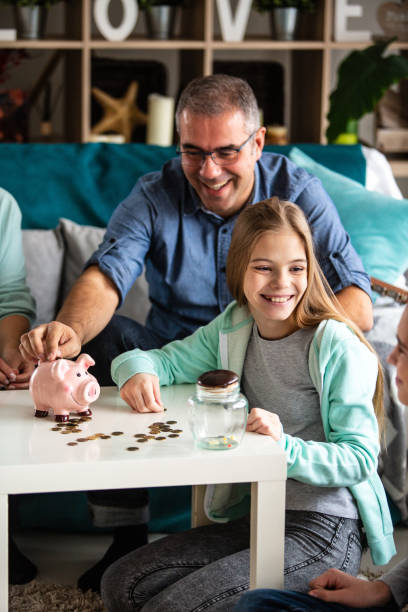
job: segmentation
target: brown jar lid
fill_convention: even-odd
[[[217,387],[220,388],[225,388],[229,386],[239,382],[239,377],[234,371],[220,369],[216,370],[208,371],[200,375],[197,381],[197,384],[202,387],[211,388]]]

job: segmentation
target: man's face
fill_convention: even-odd
[[[182,160],[183,171],[187,179],[195,190],[205,208],[225,218],[229,217],[242,208],[247,201],[252,191],[254,180],[254,167],[261,154],[264,143],[264,128],[260,128],[239,153],[237,158],[233,163],[222,166],[216,164],[210,156],[206,156],[204,161],[198,160],[197,164],[193,166],[188,165]],[[242,112],[237,110],[214,116],[196,115],[185,109],[180,118],[179,130],[181,150],[198,151],[206,152],[228,147],[238,147],[251,135],[246,128]]]

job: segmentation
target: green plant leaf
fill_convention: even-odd
[[[385,92],[392,84],[397,83],[402,79],[408,77],[408,59],[398,55],[389,55],[383,58],[383,53],[393,39],[379,42],[363,50],[353,50],[341,63],[338,70],[338,83],[336,88],[330,96],[330,109],[327,116],[329,123],[326,134],[329,143],[334,142],[338,135],[346,131],[346,126],[349,120],[358,120],[364,115],[373,111]]]

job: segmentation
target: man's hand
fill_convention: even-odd
[[[130,378],[123,386],[120,391],[121,398],[135,411],[140,413],[153,412],[162,412],[164,408],[160,398],[160,389],[159,380],[157,376],[145,373],[139,373]]]
[[[327,602],[333,602],[357,608],[368,608],[374,606],[383,606],[392,599],[392,594],[388,586],[380,580],[371,582],[354,577],[336,569],[332,568],[323,573],[322,575],[310,582],[310,588],[309,595],[313,596]]]
[[[52,321],[51,323],[39,325],[21,336],[19,348],[22,356],[25,360],[34,362],[43,361],[52,361],[58,358],[69,358],[77,356],[81,349],[81,341],[77,333],[70,327],[58,321]]]
[[[260,408],[252,408],[248,417],[246,430],[249,431],[271,436],[276,442],[280,439],[282,432],[282,426],[278,415]]]

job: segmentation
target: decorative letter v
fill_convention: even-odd
[[[234,42],[238,42],[243,40],[252,4],[252,0],[238,0],[238,4],[235,13],[235,19],[233,19],[230,0],[217,0],[217,7],[222,35],[223,41]]]

